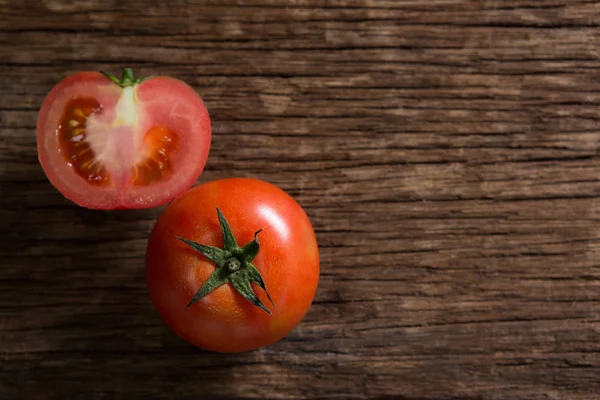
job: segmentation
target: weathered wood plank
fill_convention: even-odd
[[[600,86],[600,2],[583,0],[287,1],[118,1],[0,0],[0,367],[0,398],[224,398],[595,399],[600,391],[600,164],[598,159]],[[164,74],[184,79],[202,95],[212,116],[214,134],[209,162],[200,182],[231,176],[252,176],[276,183],[302,203],[313,222],[321,250],[322,276],[314,305],[299,327],[286,339],[265,349],[240,355],[216,355],[194,349],[170,333],[153,310],[146,292],[143,260],[147,236],[162,209],[108,212],[84,210],[72,205],[50,186],[37,161],[35,130],[38,108],[51,87],[69,73],[84,70],[118,71],[130,65],[139,75]]]

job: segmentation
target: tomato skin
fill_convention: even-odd
[[[301,206],[278,187],[263,181],[245,178],[232,178],[209,182],[193,188],[172,202],[158,220],[149,238],[146,256],[146,270],[149,293],[155,307],[168,326],[179,336],[193,345],[216,352],[242,352],[266,346],[283,338],[298,324],[309,308],[316,292],[319,275],[319,256],[317,242],[311,223]],[[260,272],[275,305],[271,305],[262,289],[253,284],[254,293],[271,309],[272,316],[251,304],[228,283],[219,287],[186,309],[186,305],[215,269],[214,264],[176,238],[178,236],[204,244],[222,248],[223,244],[216,212],[217,206],[227,219],[239,246],[249,243],[257,230],[262,229],[259,235],[260,249],[253,263]]]
[[[140,150],[142,139],[133,140],[118,133],[120,122],[115,121],[115,132],[108,131],[114,138],[114,153],[127,155],[124,160],[115,155],[116,162],[110,162],[105,166],[113,172],[112,186],[104,187],[95,186],[77,174],[65,156],[66,152],[61,146],[58,134],[66,104],[77,98],[97,99],[102,106],[102,111],[110,116],[118,114],[119,101],[125,89],[98,72],[79,72],[66,77],[51,90],[44,100],[38,118],[36,130],[38,157],[43,170],[51,183],[63,196],[81,206],[93,209],[126,209],[155,207],[167,203],[190,187],[203,171],[210,147],[211,131],[209,114],[202,100],[192,88],[180,80],[163,76],[157,76],[132,85],[140,110],[138,124],[145,131],[156,124],[171,126],[180,136],[181,147],[169,154],[173,171],[168,179],[143,186],[134,186],[131,181],[133,163]],[[167,116],[165,111],[175,103],[185,104],[186,110],[175,110],[176,117]],[[179,114],[187,114],[190,118],[181,118]]]

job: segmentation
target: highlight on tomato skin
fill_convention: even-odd
[[[155,308],[168,327],[181,338],[195,346],[211,351],[226,353],[244,352],[271,345],[288,335],[300,322],[310,307],[317,289],[320,271],[318,245],[310,220],[300,205],[280,188],[260,180],[245,178],[231,178],[204,183],[189,190],[172,202],[158,219],[149,237],[146,253],[146,278],[150,297]]]
[[[44,100],[38,118],[36,133],[39,162],[50,182],[68,199],[81,206],[93,209],[125,209],[154,207],[167,203],[191,187],[203,171],[210,148],[211,130],[209,114],[200,96],[188,85],[178,79],[162,76],[134,79],[131,69],[126,68],[121,79],[97,72],[81,72],[66,77],[53,88]]]

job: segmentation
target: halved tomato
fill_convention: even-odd
[[[94,209],[144,208],[158,206],[168,202],[189,188],[201,174],[208,156],[211,134],[210,118],[202,99],[190,86],[177,79],[161,76],[134,80],[131,69],[125,69],[122,79],[96,72],[82,72],[67,77],[54,87],[44,101],[37,121],[37,143],[39,160],[49,180],[65,197],[82,206]]]

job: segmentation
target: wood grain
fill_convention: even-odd
[[[600,161],[597,150],[600,143],[600,2],[577,0],[395,0],[118,1],[0,0],[0,399],[206,398],[483,399],[597,399],[600,394]],[[212,117],[214,135],[208,165],[199,182],[234,176],[252,176],[279,185],[306,207],[321,245],[322,273],[315,303],[299,327],[283,341],[259,351],[236,355],[215,355],[190,347],[169,331],[152,308],[145,287],[143,257],[147,236],[161,210],[98,212],[75,207],[50,186],[37,161],[35,127],[39,106],[52,86],[71,72],[102,69],[116,73],[130,65],[138,75],[165,74],[188,81],[204,99]]]

